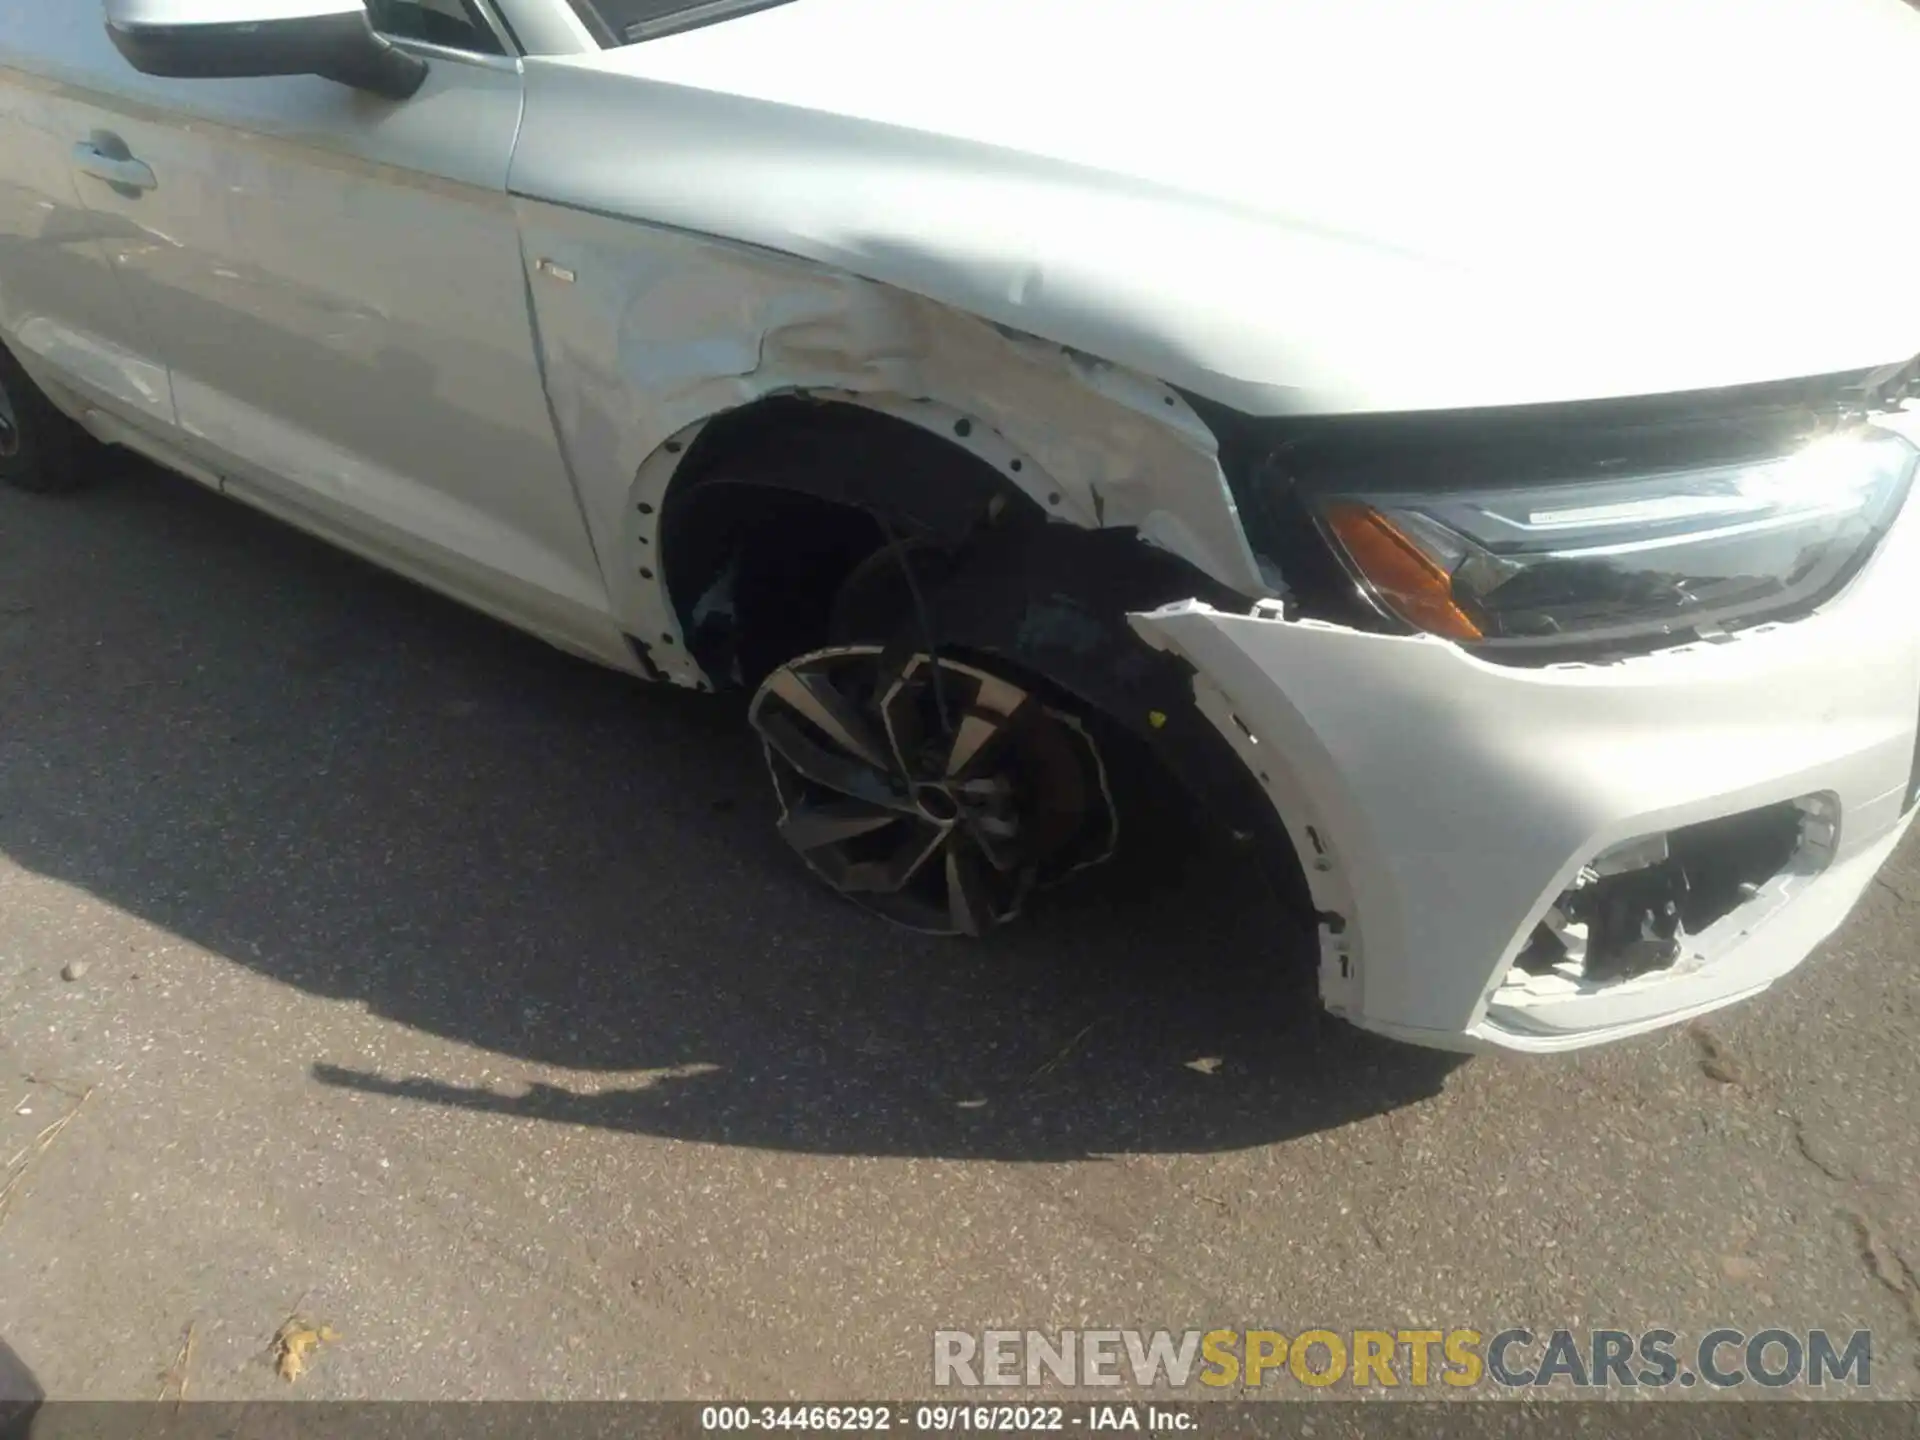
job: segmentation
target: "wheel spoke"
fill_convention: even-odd
[[[911,799],[891,776],[853,756],[826,747],[812,738],[811,728],[798,723],[789,713],[762,713],[755,723],[770,752],[808,782],[839,794],[904,814],[917,813]]]
[[[911,648],[896,646],[881,652],[878,657],[874,692],[887,738],[900,773],[911,778],[921,776],[920,750],[925,738],[918,702],[918,688],[912,674],[925,663]]]
[[[976,823],[971,832],[971,837],[983,857],[997,871],[1004,875],[1013,875],[1022,869],[1027,860],[1017,836],[991,833],[986,827]]]
[[[872,767],[883,770],[888,768],[885,747],[853,705],[818,671],[803,673],[784,668],[767,681],[767,690],[820,731],[839,748],[866,761]]]
[[[996,911],[991,894],[991,882],[978,856],[971,847],[957,841],[948,846],[945,857],[949,915],[954,929],[961,934],[979,936],[1003,917]]]
[[[848,866],[840,882],[845,891],[887,895],[899,893],[920,873],[949,840],[950,831],[920,820],[912,826],[913,838],[904,840],[894,854],[884,860],[867,861]]]
[[[790,810],[780,826],[783,837],[797,849],[805,852],[843,843],[904,821],[904,815],[855,799],[805,803]]]
[[[983,772],[990,766],[1010,736],[1016,734],[1036,710],[1038,703],[1030,694],[1005,682],[990,677],[983,683],[962,717],[946,759],[945,774],[949,779],[963,779]]]

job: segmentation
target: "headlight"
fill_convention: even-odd
[[[1573,641],[1718,628],[1817,605],[1851,576],[1901,505],[1919,451],[1896,434],[1869,430],[1822,440],[1797,453],[1767,462],[1573,483],[1398,493],[1324,492],[1314,501],[1319,521],[1347,565],[1382,604],[1419,629],[1463,641]]]

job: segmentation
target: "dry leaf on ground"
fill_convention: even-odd
[[[330,1325],[315,1325],[303,1316],[295,1315],[286,1320],[274,1337],[273,1350],[276,1371],[284,1381],[292,1383],[306,1370],[310,1355],[319,1345],[336,1341],[340,1337]]]

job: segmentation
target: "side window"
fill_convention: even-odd
[[[472,0],[368,0],[368,9],[375,29],[389,36],[423,41],[452,48],[493,55],[504,53],[494,31],[479,14]]]

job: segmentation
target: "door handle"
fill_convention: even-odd
[[[152,168],[128,155],[116,156],[108,153],[96,142],[81,142],[73,148],[74,165],[83,173],[106,182],[117,188],[134,191],[151,191],[158,187]]]

